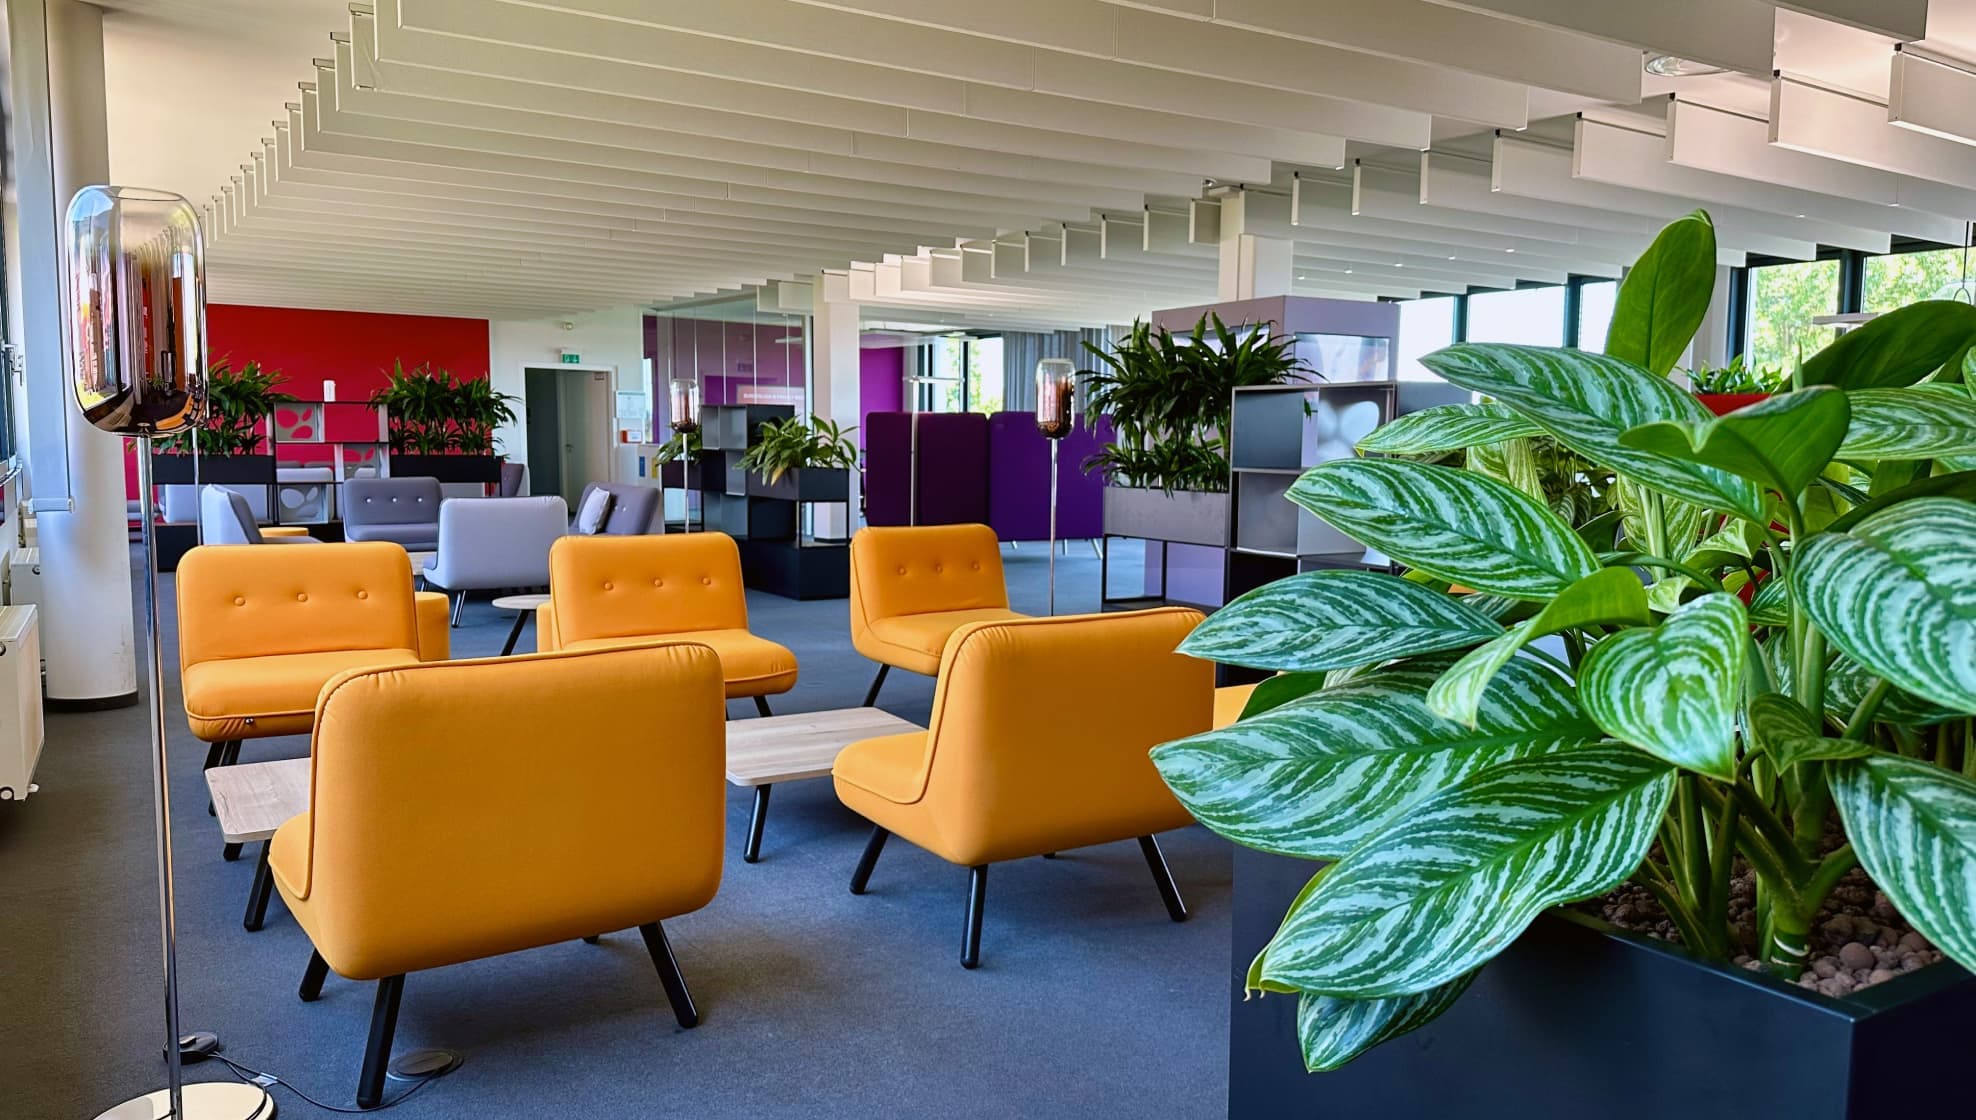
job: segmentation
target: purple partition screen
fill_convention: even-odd
[[[919,524],[987,523],[988,519],[988,419],[978,413],[922,413],[919,417]],[[875,412],[866,415],[866,521],[873,526],[910,524],[911,413]]]
[[[1043,540],[1048,538],[1049,441],[1037,430],[1032,412],[1007,410],[989,417],[988,521],[1001,540]],[[1100,418],[1098,433],[1080,425],[1065,439],[1059,453],[1058,537],[1062,539],[1096,538],[1102,534],[1102,482],[1098,476],[1085,474],[1081,465],[1110,435],[1109,420]]]

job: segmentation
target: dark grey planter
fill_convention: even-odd
[[[1229,1120],[1299,1117],[1305,1120],[1526,1120],[1533,1117],[1596,1116],[1606,1120],[1900,1120],[1961,1114],[1968,1092],[1965,1062],[1969,1024],[1976,1023],[1976,978],[1952,963],[1937,964],[1839,1000],[1732,966],[1701,961],[1676,947],[1568,911],[1545,915],[1483,972],[1449,1013],[1417,1031],[1393,1040],[1333,1073],[1305,1074],[1295,1032],[1296,997],[1242,998],[1243,978],[1255,954],[1280,925],[1285,909],[1319,865],[1236,847],[1234,857]]]
[[[394,453],[389,456],[390,474],[394,477],[431,477],[443,483],[498,483],[500,479],[500,459],[495,455],[399,454]]]
[[[798,468],[786,472],[771,484],[761,473],[750,471],[747,477],[747,491],[750,496],[795,501],[842,502],[848,499],[848,471],[840,468]]]
[[[275,479],[275,460],[271,454],[232,455],[227,456],[211,455],[197,456],[195,477],[195,456],[185,453],[168,453],[153,455],[154,481],[160,485],[211,484],[235,486],[246,485],[271,485]]]
[[[660,479],[663,486],[671,488],[700,489],[703,476],[703,462],[697,457],[690,463],[676,460],[660,464]]]
[[[1169,493],[1154,489],[1108,486],[1103,489],[1103,531],[1108,535],[1226,548],[1228,542],[1230,496],[1226,493],[1176,490]]]

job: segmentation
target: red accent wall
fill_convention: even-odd
[[[207,308],[209,356],[214,360],[227,356],[237,365],[251,359],[286,375],[285,390],[305,400],[320,399],[323,380],[335,380],[338,400],[361,401],[382,384],[395,358],[408,368],[425,362],[461,377],[487,377],[490,364],[488,320],[480,319],[212,304]]]

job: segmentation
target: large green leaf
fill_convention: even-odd
[[[1267,678],[1257,684],[1250,694],[1239,717],[1244,720],[1264,713],[1300,697],[1329,686],[1329,672],[1310,672],[1306,673],[1282,673]]]
[[[1599,726],[1612,735],[1677,765],[1728,781],[1736,769],[1736,718],[1746,657],[1748,620],[1742,603],[1733,596],[1715,592],[1682,604],[1658,628],[1626,630],[1600,641],[1582,661],[1579,678],[1580,700]]]
[[[1491,396],[1543,427],[1567,447],[1660,492],[1702,506],[1726,510],[1757,520],[1763,517],[1762,497],[1754,484],[1717,468],[1623,445],[1618,437],[1625,430],[1658,421],[1706,422],[1712,415],[1699,401],[1661,376],[1619,359],[1575,350],[1496,344],[1461,344],[1424,356],[1421,363],[1456,385]]]
[[[1291,499],[1350,535],[1406,565],[1483,592],[1524,600],[1546,600],[1599,567],[1595,556],[1571,528],[1538,501],[1502,483],[1468,471],[1406,461],[1357,459],[1333,461],[1308,470],[1288,492]]]
[[[1657,422],[1630,429],[1619,437],[1624,445],[1675,458],[1693,458],[1794,498],[1823,470],[1846,437],[1850,413],[1847,394],[1835,389],[1821,387],[1780,394],[1717,418],[1700,422]]]
[[[1866,695],[1881,679],[1842,653],[1833,659],[1827,669],[1825,697],[1826,714],[1843,722],[1848,721]],[[1885,694],[1878,707],[1875,718],[1880,721],[1910,726],[1929,726],[1960,718],[1956,712],[1896,687]]]
[[[1976,469],[1919,479],[1873,498],[1868,502],[1849,511],[1825,527],[1833,532],[1846,532],[1859,522],[1883,509],[1917,498],[1931,496],[1949,497],[1976,502]]]
[[[1477,706],[1491,677],[1529,642],[1566,629],[1594,624],[1647,625],[1651,620],[1645,589],[1633,570],[1618,567],[1604,569],[1574,583],[1537,614],[1460,658],[1435,684],[1428,694],[1428,707],[1441,717],[1472,726]]]
[[[1338,570],[1306,573],[1278,580],[1237,598],[1199,624],[1178,648],[1184,654],[1221,663],[1280,671],[1319,671],[1471,646],[1502,633],[1501,625],[1449,595],[1384,573]]]
[[[1331,870],[1303,903],[1288,915],[1267,955],[1263,976],[1306,992],[1349,998],[1393,997],[1423,992],[1464,975],[1501,952],[1547,907],[1604,893],[1634,872],[1652,844],[1673,789],[1674,769],[1647,755],[1623,746],[1601,746],[1522,759],[1482,771],[1429,799],[1375,834]]]
[[[1416,455],[1449,451],[1543,434],[1542,429],[1506,406],[1491,402],[1433,406],[1398,418],[1377,428],[1357,445],[1359,452]]]
[[[1851,425],[1836,454],[1848,460],[1912,460],[1976,453],[1976,399],[1957,386],[1918,385],[1905,388],[1858,390],[1848,394],[1852,407]]]
[[[1446,983],[1412,995],[1381,998],[1353,999],[1307,994],[1300,996],[1297,1019],[1298,1035],[1308,1072],[1334,1071],[1373,1047],[1425,1025],[1452,1007],[1479,973],[1479,969]]]
[[[1976,335],[1976,307],[1953,300],[1931,300],[1914,303],[1882,315],[1842,336],[1803,363],[1800,376],[1804,385],[1834,385],[1843,389],[1893,388],[1915,384],[1957,356]]]
[[[1780,693],[1763,693],[1754,698],[1747,708],[1746,717],[1749,733],[1754,746],[1772,757],[1778,767],[1787,768],[1801,761],[1853,758],[1876,753],[1879,748],[1866,741],[1837,739],[1825,735],[1822,725],[1814,721],[1796,701]]]
[[[1436,717],[1426,707],[1426,693],[1438,674],[1413,670],[1383,671],[1342,686],[1314,693],[1224,728],[1157,746],[1151,754],[1159,773],[1190,812],[1212,830],[1247,847],[1307,858],[1337,858],[1409,809],[1478,770],[1510,759],[1580,747],[1600,739],[1597,728],[1582,714],[1566,680],[1540,666],[1521,661],[1504,668],[1483,695],[1473,729]]]
[[[1963,967],[1976,968],[1976,782],[1926,762],[1887,754],[1834,765],[1830,774],[1831,788],[1849,838],[1867,872],[1914,927]]]
[[[1830,642],[1865,667],[1903,689],[1962,713],[1976,713],[1976,503],[1950,498],[1929,497],[1894,505],[1859,522],[1846,533],[1821,533],[1803,544],[1791,576],[1805,610]]]
[[[1705,315],[1712,296],[1717,265],[1715,230],[1706,212],[1697,210],[1667,225],[1627,273],[1618,291],[1604,351],[1663,376],[1671,371],[1686,350]]]

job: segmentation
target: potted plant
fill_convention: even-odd
[[[285,381],[283,375],[251,360],[236,370],[225,356],[209,365],[205,387],[206,415],[199,426],[164,440],[153,466],[160,484],[190,484],[195,482],[194,448],[198,457],[196,481],[202,483],[266,485],[274,480],[274,457],[267,447],[267,422],[278,406],[296,401],[294,396],[277,388]]]
[[[515,421],[514,396],[495,392],[486,378],[456,378],[448,371],[423,364],[408,370],[396,359],[384,385],[372,394],[367,403],[386,412],[392,475],[432,477],[444,482],[480,483],[499,482],[499,460],[495,452],[494,428]]]
[[[1232,1015],[1231,1117],[1278,1115],[1300,1098],[1339,1116],[1758,1116],[1883,1117],[1936,1115],[1962,1088],[1962,1030],[1976,1011],[1976,741],[1976,470],[1976,401],[1954,360],[1976,335],[1976,307],[1931,300],[1880,317],[1804,361],[1791,390],[1718,418],[1666,378],[1707,308],[1715,257],[1712,225],[1698,212],[1667,229],[1622,284],[1606,354],[1514,345],[1456,345],[1422,360],[1445,379],[1490,398],[1398,420],[1414,452],[1474,449],[1538,432],[1614,474],[1617,526],[1569,521],[1529,494],[1477,471],[1399,458],[1354,458],[1314,467],[1292,488],[1291,499],[1411,569],[1406,577],[1346,570],[1295,575],[1240,598],[1198,627],[1183,652],[1280,674],[1258,686],[1240,722],[1153,750],[1160,773],[1195,816],[1238,848],[1234,906],[1241,981],[1267,1011]],[[1298,1044],[1315,1077],[1286,1084]],[[1734,592],[1770,572],[1747,607]]]
[[[1773,367],[1755,367],[1747,364],[1748,354],[1739,354],[1726,366],[1719,368],[1703,367],[1687,372],[1691,390],[1713,414],[1720,416],[1755,403],[1769,396],[1789,379],[1782,369]]]
[[[849,472],[858,466],[858,447],[849,437],[854,430],[813,415],[806,422],[797,417],[762,422],[756,440],[741,458],[741,465],[749,474],[746,491],[752,496],[797,501],[847,501]]]
[[[699,429],[684,433],[676,432],[655,450],[652,461],[660,467],[660,479],[663,486],[698,490],[702,472],[702,441]]]
[[[1102,368],[1080,372],[1088,380],[1090,413],[1111,417],[1115,440],[1083,463],[1086,472],[1101,471],[1108,483],[1102,499],[1105,533],[1211,546],[1227,544],[1229,467],[1226,438],[1235,387],[1281,383],[1304,369],[1294,355],[1294,338],[1273,339],[1263,324],[1236,332],[1210,312],[1183,338],[1140,321],[1110,350],[1088,342],[1083,345]]]

